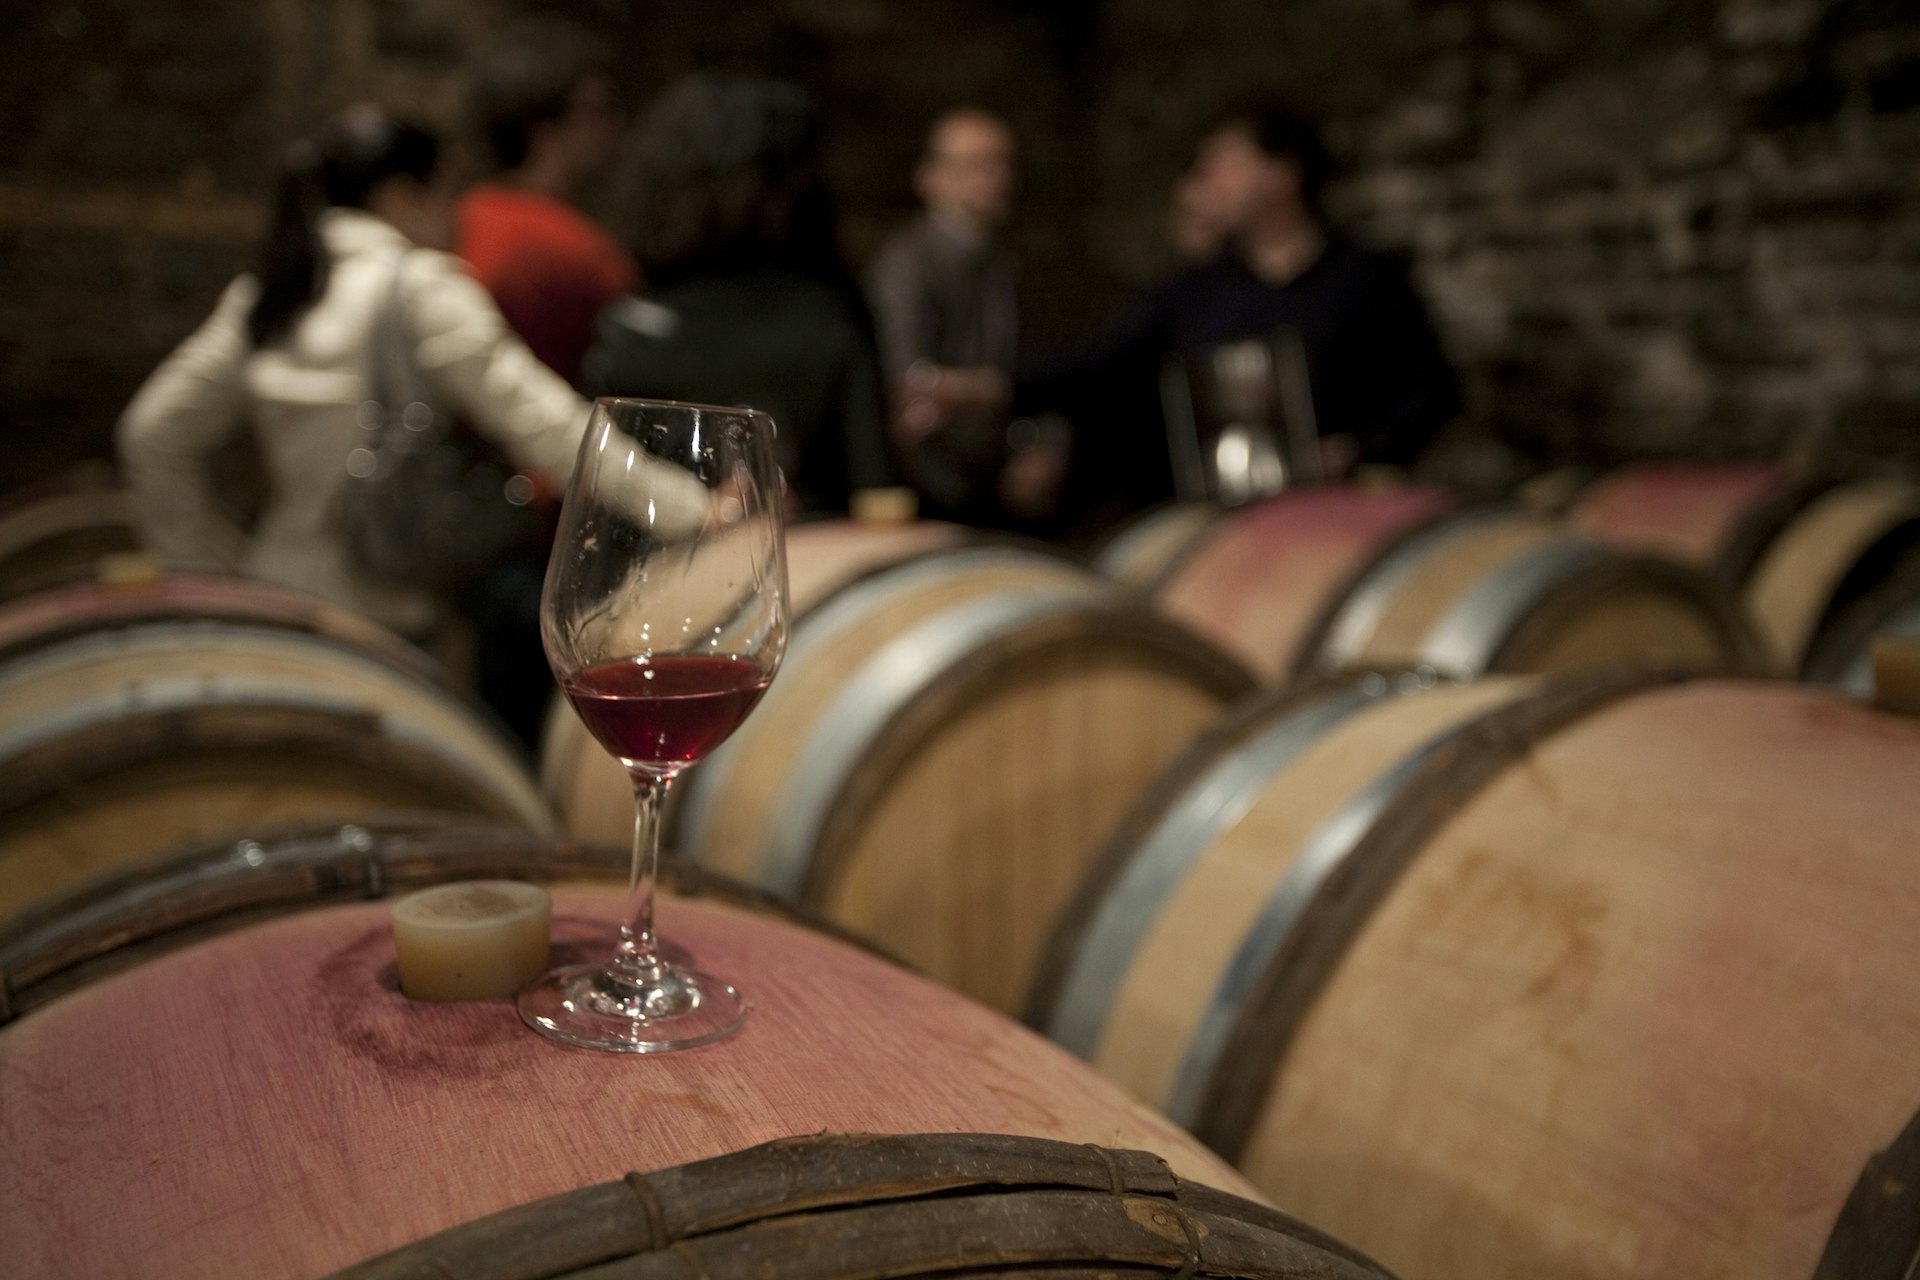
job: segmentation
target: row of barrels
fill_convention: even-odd
[[[1458,673],[1542,671],[1618,656],[1698,661],[1712,650],[1736,665],[1872,692],[1868,642],[1877,633],[1920,635],[1920,485],[1888,479],[1807,480],[1771,463],[1660,462],[1635,464],[1604,474],[1545,510],[1518,505],[1462,507],[1445,491],[1415,487],[1302,489],[1230,513],[1202,505],[1173,506],[1136,524],[1101,550],[1098,567],[1153,598],[1168,613],[1221,644],[1270,681],[1372,661],[1419,662]]]
[[[885,536],[831,524],[793,531],[797,628],[788,668],[737,740],[690,777],[672,820],[682,849],[840,920],[960,987],[1016,1010],[1229,1153],[1284,1207],[1358,1244],[1407,1275],[1814,1274],[1858,1240],[1874,1265],[1894,1265],[1887,1204],[1842,1207],[1849,1187],[1913,1109],[1914,1003],[1890,950],[1915,902],[1893,851],[1916,833],[1901,784],[1916,762],[1910,724],[1785,684],[1615,676],[1449,682],[1432,675],[1339,679],[1245,701],[1256,682],[1244,664],[1060,558],[1017,547],[969,545],[937,525]],[[1482,625],[1480,653],[1534,654],[1538,672],[1581,665],[1611,637],[1695,637],[1661,659],[1711,665],[1718,608],[1685,591],[1574,592],[1511,631],[1585,638],[1517,646]],[[592,751],[560,729],[545,754],[548,789],[576,826],[593,810]],[[1746,762],[1757,776],[1700,815],[1694,792],[1723,784],[1708,765]],[[194,624],[158,605],[116,632]],[[354,646],[311,620],[259,629]],[[231,653],[171,682],[214,681],[239,662]],[[1430,587],[1425,633],[1459,609]],[[1580,742],[1616,716],[1629,716],[1604,751]],[[1324,576],[1340,588],[1365,577],[1362,562]],[[611,793],[623,838],[627,799],[617,779]],[[1774,1054],[1777,1042],[1805,1034],[1806,1052]],[[1593,622],[1613,609],[1651,625]],[[1458,850],[1443,839],[1477,814]],[[139,592],[99,593],[122,610]],[[155,662],[136,646],[129,671]]]
[[[382,897],[445,880],[498,876],[555,882],[557,963],[605,952],[625,901],[625,850],[563,843],[530,773],[490,719],[421,656],[377,628],[292,592],[237,580],[164,577],[105,585],[81,581],[0,605],[0,1147],[0,1272],[41,1276],[475,1277],[502,1280],[603,1273],[741,1275],[861,1276],[1021,1273],[1386,1278],[1356,1252],[1276,1211],[1230,1166],[1097,1072],[1017,1023],[885,960],[845,933],[744,886],[677,863],[660,908],[672,941],[740,982],[754,1005],[747,1030],[716,1050],[646,1060],[562,1051],[521,1029],[508,1002],[421,1006],[398,992]]]
[[[1845,1208],[1876,1173],[1920,1104],[1920,986],[1899,962],[1900,938],[1920,917],[1920,881],[1906,853],[1920,833],[1920,726],[1789,682],[1593,669],[1602,657],[1738,671],[1740,626],[1697,571],[1594,554],[1605,585],[1549,590],[1480,631],[1478,670],[1532,671],[1463,682],[1433,671],[1347,673],[1248,698],[1163,613],[1021,548],[964,545],[888,561],[887,536],[826,525],[794,530],[795,563],[808,563],[786,687],[689,781],[671,828],[682,851],[823,913],[1003,1009],[1022,990],[1026,1018],[1228,1154],[1275,1200],[1411,1276],[1811,1275],[1863,1240],[1840,1274],[1903,1275],[1918,1228],[1911,1203]],[[546,775],[569,822],[585,821],[598,753],[561,718],[548,738]],[[1450,590],[1470,598],[1496,558],[1458,557]],[[1308,490],[1251,514],[1262,519],[1351,496]],[[624,822],[624,786],[610,773],[608,820]],[[836,577],[820,567],[838,554],[861,568]],[[1322,580],[1363,581],[1350,564]]]

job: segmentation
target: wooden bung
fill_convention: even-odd
[[[0,1205],[0,1274],[313,1277],[483,1216],[644,1171],[712,1158],[772,1140],[828,1132],[1005,1134],[1154,1152],[1177,1174],[1242,1196],[1257,1193],[1216,1156],[1064,1051],[957,994],[817,932],[720,902],[666,894],[658,917],[666,941],[739,984],[752,1008],[736,1037],[696,1051],[646,1057],[592,1054],[556,1046],[523,1028],[508,1000],[431,1005],[406,1000],[392,977],[396,957],[383,903],[324,905],[238,927],[83,986],[14,1020],[0,1038]],[[555,960],[587,959],[611,947],[623,888],[560,887],[554,892]]]
[[[1608,674],[1447,684],[1362,676],[1297,691],[1226,724],[1140,805],[1067,908],[1041,967],[1029,1018],[1227,1154],[1278,1202],[1406,1275],[1448,1280],[1724,1275],[1789,1280],[1812,1275],[1854,1189],[1920,1105],[1920,982],[1905,950],[1919,923],[1920,725],[1799,685]]]
[[[394,902],[390,912],[400,988],[409,999],[440,1002],[491,999],[513,995],[541,977],[550,967],[551,894],[539,886],[511,880],[460,881],[419,891]]]

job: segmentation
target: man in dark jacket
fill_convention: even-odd
[[[1357,247],[1332,232],[1319,200],[1331,167],[1314,129],[1284,107],[1262,102],[1225,111],[1201,139],[1191,180],[1228,235],[1222,251],[1166,283],[1098,347],[1064,362],[1021,370],[1009,383],[981,370],[945,370],[926,397],[936,408],[1010,399],[1013,412],[1064,408],[1076,421],[1075,480],[1079,490],[1124,505],[1138,505],[1172,493],[1171,464],[1160,409],[1160,371],[1168,357],[1201,362],[1225,345],[1251,338],[1290,346],[1302,353],[1312,413],[1329,473],[1358,462],[1408,466],[1461,407],[1457,381],[1404,267],[1391,257]]]
[[[1017,337],[1017,309],[1013,259],[996,237],[1012,206],[1014,139],[1002,120],[977,108],[960,108],[945,113],[933,124],[914,181],[925,211],[886,242],[872,264],[866,288],[878,331],[885,375],[897,403],[910,395],[914,382],[938,366],[966,366],[1013,372]],[[943,417],[894,415],[896,453],[927,514],[966,520],[990,519],[996,503],[996,485],[1007,454],[1005,413],[983,405]]]

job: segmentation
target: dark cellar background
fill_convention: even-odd
[[[823,96],[832,128],[830,160],[849,257],[858,264],[913,205],[907,177],[928,119],[945,106],[974,101],[1005,114],[1022,140],[1022,198],[1013,240],[1022,260],[1026,339],[1036,353],[1074,345],[1171,267],[1162,227],[1167,195],[1197,126],[1226,95],[1278,88],[1323,118],[1344,173],[1333,208],[1364,239],[1408,253],[1469,391],[1472,434],[1499,439],[1536,464],[1632,453],[1748,454],[1817,449],[1851,464],[1916,470],[1920,411],[1920,6],[1898,0],[1219,0],[1182,7],[1146,0],[921,0],[636,0],[523,5],[500,0],[25,1],[0,15],[0,415],[6,488],[109,454],[112,422],[144,374],[203,317],[226,280],[247,264],[274,147],[327,109],[376,96],[455,122],[464,54],[516,13],[533,8],[572,13],[609,30],[636,104],[681,71],[715,66],[763,68],[802,81]]]

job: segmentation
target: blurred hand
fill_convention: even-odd
[[[1024,519],[1033,519],[1049,514],[1056,505],[1071,462],[1070,436],[1060,421],[1044,418],[1040,420],[1020,419],[1010,425],[1008,437],[1011,451],[999,477],[998,494],[1002,506],[1011,514]]]
[[[1346,434],[1335,434],[1320,437],[1319,444],[1321,473],[1326,480],[1339,480],[1353,467],[1358,457],[1358,445],[1354,437]]]
[[[921,361],[910,366],[898,390],[898,401],[892,424],[897,442],[908,448],[950,425],[958,414],[978,410],[1003,409],[1011,397],[1010,381],[1004,372],[990,367],[948,367]]]

